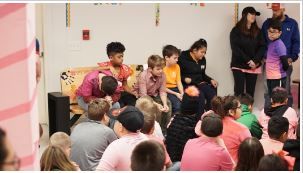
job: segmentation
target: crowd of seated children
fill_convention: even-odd
[[[140,73],[133,91],[127,85],[127,79],[130,75],[130,68],[122,63],[125,49],[124,45],[118,42],[113,42],[107,45],[108,62],[98,63],[99,67],[85,76],[82,84],[77,91],[78,104],[87,111],[87,119],[79,124],[72,130],[71,137],[61,132],[54,134],[50,139],[50,145],[44,152],[41,159],[41,170],[76,170],[119,171],[142,170],[147,171],[158,170],[211,171],[230,170],[244,171],[269,170],[298,170],[299,156],[299,137],[295,139],[298,134],[298,118],[295,110],[287,105],[287,91],[280,87],[273,88],[271,94],[271,104],[266,105],[260,115],[255,116],[252,112],[254,100],[250,95],[243,93],[237,97],[228,95],[224,97],[216,96],[214,89],[219,84],[205,74],[206,62],[204,56],[206,52],[207,44],[204,39],[200,39],[192,45],[191,49],[182,52],[172,45],[165,45],[162,51],[163,57],[156,55],[151,55],[147,61],[148,68]],[[189,68],[194,62],[205,67],[196,70],[194,75],[189,75],[188,72],[194,70]],[[111,116],[110,108],[116,108],[115,116]]]

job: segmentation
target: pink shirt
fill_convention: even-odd
[[[296,135],[295,133],[298,123],[298,119],[296,111],[293,108],[289,107],[286,111],[283,116],[284,117],[288,119],[289,123],[288,139],[296,139]],[[265,114],[263,109],[258,117],[258,120],[261,126],[263,126],[262,132],[263,131],[262,139],[264,139],[269,138],[268,133],[268,124],[270,117]]]
[[[264,155],[275,153],[277,153],[281,150],[282,150],[284,143],[281,142],[273,139],[268,138],[266,139],[261,139],[260,142],[262,144],[264,151]]]
[[[231,159],[227,151],[216,142],[215,139],[208,138],[203,136],[198,138],[188,140],[188,141],[185,146],[184,149],[181,161],[181,171],[231,171],[233,167],[233,164]]]
[[[130,168],[131,160],[131,156],[132,152],[136,145],[143,141],[148,140],[147,136],[139,132],[140,133],[132,133],[124,136],[112,142],[106,149],[103,154],[99,164],[96,169],[98,171],[131,171],[131,166]]]
[[[236,163],[237,163],[238,157],[238,152],[239,146],[246,138],[251,137],[251,134],[248,128],[245,126],[241,124],[236,121],[231,117],[229,116],[227,116],[223,118],[223,132],[221,136],[230,154],[235,162]]]
[[[147,135],[148,138],[152,140],[154,140],[158,142],[164,147],[165,153],[165,158],[166,156],[165,161],[165,165],[169,164],[170,162],[171,164],[171,160],[169,154],[167,152],[166,148],[162,139],[156,136],[152,135]]]
[[[98,98],[102,98],[106,96],[106,94],[100,90],[100,84],[101,86],[99,79],[99,70],[94,70],[86,75],[84,78],[82,83],[79,87],[76,92],[76,95],[79,96],[83,97],[84,101],[87,102],[88,102],[93,99]],[[119,100],[120,96],[118,92],[115,92],[112,96],[112,98],[113,102],[117,102]]]
[[[138,80],[134,87],[135,91],[136,92],[137,92],[140,97],[143,96],[147,96],[145,95],[151,96],[166,95],[166,78],[164,73],[162,73],[162,75],[158,77],[153,76],[150,69],[148,69],[142,72],[141,73]]]

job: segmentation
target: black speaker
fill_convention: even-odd
[[[63,96],[61,92],[50,92],[52,93],[48,93],[48,101],[49,121],[49,136],[50,136],[54,133],[59,131],[67,133],[69,136],[70,134],[70,111],[69,106],[70,108],[69,96],[64,95]]]

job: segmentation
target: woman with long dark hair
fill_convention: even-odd
[[[242,12],[242,17],[230,33],[230,41],[232,52],[231,68],[233,73],[234,79],[234,94],[237,96],[242,93],[247,93],[254,97],[255,88],[257,77],[257,75],[261,73],[262,60],[264,56],[266,47],[261,31],[256,22],[256,17],[261,14],[252,7],[245,7]]]
[[[238,161],[237,165],[235,169],[237,171],[256,171],[258,167],[259,162],[264,155],[264,150],[262,145],[257,138],[253,137],[251,138],[247,138],[240,144],[238,152]]]

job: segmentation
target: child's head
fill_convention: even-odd
[[[278,39],[281,35],[282,34],[282,30],[281,21],[280,21],[276,19],[271,19],[269,23],[268,30],[267,29],[268,34],[268,38],[273,41],[274,40]]]
[[[283,105],[287,104],[288,100],[288,94],[286,89],[281,87],[277,87],[273,89],[272,94],[271,100],[272,104],[283,104]]]
[[[110,76],[103,76],[101,80],[102,80],[100,87],[100,90],[104,92],[105,94],[111,96],[109,95],[113,95],[117,88],[118,84],[117,80],[114,77]]]
[[[167,45],[163,47],[162,53],[164,60],[165,58],[166,65],[173,65],[177,63],[178,62],[178,58],[180,54],[180,52],[175,46],[171,45]]]
[[[220,116],[214,113],[210,113],[210,114],[205,115],[202,120],[201,127],[201,132],[205,135],[209,137],[216,137],[221,135],[223,130],[223,124]]]
[[[150,69],[153,76],[161,76],[163,72],[163,69],[165,65],[165,63],[164,59],[157,55],[151,55],[148,59],[148,68]]]
[[[42,155],[40,161],[41,172],[42,171],[51,171],[55,169],[57,169],[63,171],[76,171],[76,167],[72,164],[68,157],[61,148],[57,146],[49,145],[45,150]]]
[[[119,42],[112,42],[108,44],[106,50],[107,48],[107,54],[110,60],[114,66],[120,66],[123,62],[123,58],[125,49],[124,45]]]
[[[135,106],[137,108],[142,112],[144,113],[145,112],[149,114],[151,114],[155,116],[155,117],[159,116],[160,112],[157,107],[154,103],[153,99],[149,96],[143,96],[138,99],[137,100]]]
[[[152,140],[148,140],[142,142],[135,147],[132,153],[131,158],[131,167],[132,171],[161,171],[165,169],[165,152],[164,148],[159,142]]]
[[[235,169],[237,171],[255,171],[257,170],[260,159],[264,156],[264,150],[262,145],[257,138],[253,137],[249,138],[246,138],[240,145],[238,151],[238,161],[237,165]]]
[[[100,98],[93,100],[89,103],[88,108],[88,117],[90,120],[99,121],[103,120],[104,119],[107,112],[109,111],[110,105],[107,100]]]
[[[16,156],[12,146],[7,137],[5,131],[0,128],[0,171],[14,171],[19,170],[20,166],[20,159]]]
[[[143,113],[144,117],[144,124],[141,130],[142,133],[147,134],[152,134],[154,130],[155,122],[155,118],[156,120],[155,114],[151,114],[151,113],[144,111],[140,111]]]
[[[54,145],[59,147],[64,151],[68,158],[70,155],[71,145],[71,141],[69,136],[66,133],[62,132],[57,132],[53,134],[50,138],[49,143],[50,145]]]
[[[198,110],[198,103],[197,105],[199,98],[200,97],[196,97],[190,96],[186,93],[184,93],[180,108],[181,108],[181,113],[187,115],[191,115],[196,114],[196,113]]]
[[[142,112],[140,110],[133,106],[126,106],[120,114],[119,114],[117,118],[118,122],[116,122],[118,127],[117,128],[116,134],[120,137],[127,134],[131,133],[135,133],[139,132],[142,128],[144,124],[144,116]]]
[[[224,115],[222,116],[230,116],[234,118],[235,120],[241,117],[242,112],[241,107],[241,105],[238,99],[234,96],[228,96],[230,95],[223,97],[223,105]]]
[[[282,158],[279,156],[275,154],[271,154],[267,155],[264,155],[266,156],[262,157],[259,163],[257,171],[288,171],[288,165],[287,161]]]
[[[247,93],[243,93],[238,96],[240,103],[246,105],[248,108],[251,113],[252,111],[254,101],[254,98],[248,94]]]
[[[214,112],[222,117],[223,114],[224,116],[223,105],[223,98],[219,96],[215,96],[211,101],[211,108]]]
[[[268,123],[268,134],[270,138],[283,142],[283,143],[287,140],[289,127],[289,122],[287,118],[279,116],[275,116],[271,117]]]
[[[200,60],[205,56],[207,49],[207,43],[205,39],[200,39],[198,40],[191,46],[190,51],[196,60]]]

